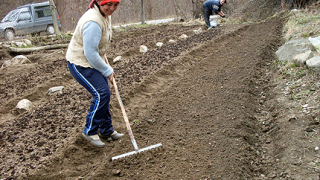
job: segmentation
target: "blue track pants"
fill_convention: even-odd
[[[110,101],[111,92],[108,83],[108,79],[102,76],[100,72],[94,69],[86,68],[72,64],[67,60],[68,67],[70,72],[75,79],[84,87],[90,92],[93,98],[91,102],[90,108],[87,114],[85,127],[83,131],[86,135],[94,135],[98,133],[98,131],[103,135],[109,135],[114,132],[113,128],[112,123],[109,105]]]

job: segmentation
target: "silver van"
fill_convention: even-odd
[[[49,1],[46,2],[29,4],[27,4],[19,7],[14,10],[10,11],[2,20],[0,24],[0,37],[8,40],[12,40],[15,36],[20,35],[32,34],[33,35],[38,34],[41,32],[46,32],[49,34],[54,34],[54,29],[52,16],[50,8]],[[60,20],[56,10],[56,16],[59,28],[61,27]]]

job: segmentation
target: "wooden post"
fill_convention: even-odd
[[[144,4],[144,0],[141,0],[142,8],[142,24],[145,24],[145,17]]]
[[[55,33],[56,35],[60,35],[60,33],[57,20],[56,8],[53,0],[49,0],[50,8],[53,20],[53,22]]]

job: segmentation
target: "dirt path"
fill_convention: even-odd
[[[116,162],[110,162],[111,157],[134,150],[127,134],[122,140],[109,143],[102,149],[97,149],[86,142],[80,135],[88,105],[91,99],[90,95],[75,82],[68,72],[64,58],[64,51],[50,51],[46,58],[38,54],[28,56],[34,63],[32,67],[22,67],[21,74],[9,74],[10,70],[1,71],[1,100],[2,120],[1,147],[2,155],[1,178],[23,179],[25,176],[29,179],[257,179],[272,172],[273,158],[263,151],[263,146],[267,141],[267,136],[256,117],[266,109],[276,114],[276,108],[270,110],[270,105],[265,105],[261,102],[269,92],[274,51],[280,44],[282,24],[280,20],[273,19],[267,22],[245,25],[222,26],[195,36],[192,31],[204,26],[200,25],[185,26],[179,25],[152,26],[148,28],[115,33],[112,49],[108,57],[113,58],[118,55],[124,56],[126,61],[113,65],[117,75],[117,80],[122,98],[132,125],[133,132],[140,148],[159,143],[163,143],[163,150],[148,152]],[[35,101],[36,107],[34,113],[13,117],[7,115],[21,97]],[[115,129],[121,132],[126,132],[119,106],[114,95],[111,105]],[[47,88],[63,84],[66,88],[62,94],[46,96]],[[138,51],[139,45],[147,45],[153,48],[141,56]],[[182,33],[190,36],[187,40],[177,40]],[[158,49],[153,45],[158,42],[165,42],[164,46]],[[178,42],[171,44],[167,42],[173,38]],[[25,68],[30,70],[24,75]]]

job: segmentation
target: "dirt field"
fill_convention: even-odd
[[[66,49],[44,51],[26,55],[33,63],[0,70],[1,127],[0,138],[1,156],[0,179],[161,179],[309,179],[318,179],[318,164],[309,165],[319,157],[312,147],[312,143],[320,142],[314,133],[312,142],[305,133],[311,122],[299,111],[299,107],[287,109],[288,101],[285,96],[281,84],[285,84],[285,76],[280,77],[274,53],[281,44],[282,20],[272,19],[266,22],[242,25],[226,25],[195,35],[193,31],[206,26],[197,22],[149,26],[145,28],[131,28],[121,32],[114,32],[112,48],[108,55],[109,61],[119,55],[124,57],[125,61],[113,64],[120,93],[133,130],[138,146],[142,148],[159,143],[164,144],[162,148],[118,161],[112,162],[111,157],[129,152],[134,150],[128,135],[116,97],[113,92],[111,105],[114,128],[125,135],[121,140],[107,143],[104,149],[95,148],[82,138],[81,133],[92,96],[74,80],[67,69],[65,58]],[[31,100],[35,106],[34,111],[17,116],[12,115],[12,111],[19,100],[25,98]],[[57,86],[64,86],[63,94],[47,95],[48,89]],[[139,45],[146,45],[150,50],[143,55],[139,52]],[[310,132],[319,132],[318,126],[314,123]],[[9,59],[9,54],[2,48],[2,57]],[[183,33],[189,36],[187,40],[178,40]],[[156,48],[156,42],[163,42],[164,46]],[[176,43],[169,43],[170,39],[176,40]]]

